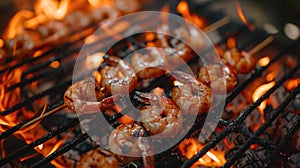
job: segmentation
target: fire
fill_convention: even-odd
[[[199,161],[195,163],[192,167],[192,168],[196,168],[198,166],[217,167],[220,167],[224,165],[226,161],[225,156],[225,152],[212,149],[206,153],[203,157],[199,159]],[[195,154],[203,148],[203,145],[193,138],[188,138],[190,139],[185,139],[178,147],[182,154],[183,155],[188,159],[192,158]]]
[[[286,89],[290,91],[296,88],[296,86],[297,88],[300,83],[300,76],[299,78],[291,79],[287,81],[285,85]]]
[[[254,28],[255,27],[251,24],[249,24],[244,14],[243,10],[239,1],[240,0],[236,0],[237,11],[240,18],[245,25],[247,25],[250,30],[253,30]]]
[[[9,23],[4,32],[3,37],[4,40],[11,39],[13,38],[22,31],[23,31],[25,27],[24,26],[23,24],[25,20],[26,20],[33,17],[34,15],[34,13],[30,11],[26,10],[22,10],[18,12],[11,18],[11,19]]]
[[[93,7],[97,7],[106,5],[110,5],[110,6],[114,5],[114,1],[112,0],[88,0],[88,1]]]
[[[200,28],[204,28],[205,24],[205,19],[197,15],[193,14],[190,13],[190,10],[187,2],[183,0],[183,1],[180,2],[177,7],[177,11],[186,19],[190,21],[196,25]]]
[[[51,19],[53,18],[57,20],[63,20],[66,15],[68,11],[69,3],[70,5],[70,0],[38,0],[37,2],[36,0],[35,9],[36,13],[39,14],[43,15],[43,14]]]
[[[265,56],[265,57],[260,58],[257,63],[261,66],[263,67],[264,66],[268,65],[270,61],[270,57],[269,56]]]
[[[236,46],[236,41],[233,37],[229,37],[231,38],[228,38],[227,43],[228,48],[231,49],[235,48]]]
[[[58,68],[60,65],[59,61],[55,61],[51,63],[50,66],[52,68]]]
[[[262,95],[263,95],[271,88],[275,85],[275,81],[272,81],[272,82],[265,84],[264,84],[260,86],[253,92],[252,97],[253,102],[257,101]],[[264,122],[264,110],[266,107],[266,100],[264,100],[260,105],[259,107],[258,105],[258,108],[261,114],[262,118],[262,122]]]

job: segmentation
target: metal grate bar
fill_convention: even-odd
[[[64,124],[52,131],[35,141],[29,144],[24,146],[16,151],[8,155],[0,161],[0,166],[2,166],[12,160],[18,159],[23,156],[22,155],[27,153],[30,149],[32,149],[37,146],[56,136],[61,133],[79,124],[79,120],[76,118],[75,118],[68,122],[69,123]]]
[[[261,104],[261,102],[268,98],[271,94],[272,93],[284,83],[288,78],[292,77],[295,72],[300,68],[300,65],[297,65],[295,68],[283,77],[270,89],[262,96],[256,101],[252,104],[247,107],[244,111],[242,111],[240,115],[233,121],[217,136],[205,145],[202,150],[201,150],[189,160],[185,161],[181,167],[189,167],[208,152],[208,151],[214,147],[223,139],[228,135],[234,131],[240,128],[240,126],[242,123],[253,110]]]
[[[226,168],[228,167],[229,168],[231,164],[233,164],[249,147],[254,142],[255,138],[261,135],[272,123],[277,117],[287,106],[295,97],[299,92],[300,94],[300,85],[298,85],[298,87],[291,92],[288,96],[280,105],[274,112],[269,119],[264,122],[254,134],[254,136],[247,140],[247,142],[228,160],[227,161],[223,167]]]
[[[77,145],[89,138],[89,136],[86,132],[85,134],[82,134],[69,143],[60,148],[53,153],[47,157],[43,159],[31,166],[33,168],[38,168],[42,166],[44,164],[49,162],[53,160],[60,155],[61,155],[66,152],[70,150],[76,146]]]
[[[286,145],[288,142],[299,129],[300,127],[300,118],[298,115],[298,120],[294,126],[292,127],[288,133],[284,138],[281,144],[277,147],[273,153],[273,154],[269,160],[268,158],[268,163],[266,163],[270,166],[275,160],[276,159],[278,158],[280,151],[282,151],[285,147],[286,149]]]

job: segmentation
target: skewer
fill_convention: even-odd
[[[36,118],[35,118],[32,120],[23,125],[20,129],[24,128],[35,123],[36,122],[41,120],[47,117],[48,116],[53,114],[67,107],[67,105],[65,104],[63,104],[53,109],[46,113],[45,113],[42,115]]]
[[[230,21],[229,16],[228,18],[227,16],[215,22],[210,25],[206,26],[208,27],[203,28],[203,30],[205,33],[209,33],[229,23]]]
[[[250,55],[253,55],[268,45],[274,41],[274,37],[272,36],[270,36],[264,40],[254,47],[248,52]]]

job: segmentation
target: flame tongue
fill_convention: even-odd
[[[225,152],[212,149],[206,153],[203,157],[199,159],[199,161],[195,163],[192,167],[202,166],[217,167],[221,167],[226,162],[225,157]],[[178,147],[182,154],[183,155],[188,159],[192,158],[195,154],[203,148],[203,145],[193,138],[188,138],[190,139],[185,139]]]
[[[200,28],[204,28],[205,24],[205,20],[204,18],[194,14],[191,14],[190,11],[189,7],[187,2],[183,0],[183,1],[180,2],[177,7],[177,11],[186,19],[193,23]]]

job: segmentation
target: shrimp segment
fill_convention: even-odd
[[[109,137],[109,146],[110,150],[116,152],[114,153],[122,154],[135,155],[139,155],[143,149],[148,149],[148,146],[145,146],[145,144],[141,142],[139,138],[137,137],[141,137],[145,134],[145,130],[140,125],[136,124],[122,124],[124,125],[119,125],[117,128],[112,131]]]
[[[227,51],[226,51],[223,56],[224,60],[230,64],[230,65],[236,69],[238,73],[242,74],[246,74],[250,72],[255,68],[256,62],[256,61],[253,56],[248,53],[244,51],[239,51],[235,48],[232,49]]]
[[[115,56],[105,56],[104,59],[106,63],[111,66],[105,66],[105,67],[101,69],[101,78],[102,76],[101,85],[106,88],[108,93],[112,93],[113,90],[114,94],[122,94],[130,92],[135,89],[136,86],[138,81],[135,72],[129,64],[125,61]]]
[[[133,55],[131,60],[133,69],[136,71],[139,78],[146,79],[159,77],[165,74],[165,70],[159,67],[167,66],[166,65],[167,61],[166,60],[166,54],[162,51],[156,48],[153,48],[149,49],[149,54],[144,54],[144,55],[138,52],[135,52]]]
[[[108,97],[106,97],[107,93],[103,92],[103,91],[99,84],[91,78],[88,79],[84,80],[83,80],[76,83],[69,87],[66,91],[64,95],[64,102],[71,111],[79,113],[79,114],[84,113],[94,113],[99,111],[99,110],[103,111],[112,106],[118,101],[121,100],[122,95],[116,95]]]
[[[136,92],[136,98],[140,101],[146,104],[141,111],[141,116],[144,128],[148,131],[153,135],[159,134],[160,137],[172,137],[177,134],[180,129],[182,125],[183,119],[181,113],[179,109],[173,101],[163,96],[157,96],[151,93],[148,93]]]
[[[184,84],[173,88],[172,93],[172,98],[175,103],[179,106],[181,110],[188,114],[194,115],[201,114],[207,111],[210,107],[212,100],[211,88],[210,88],[190,75],[184,72],[180,71],[173,71],[172,73],[179,82],[180,82]]]
[[[119,163],[115,156],[110,152],[98,147],[98,148],[91,150],[86,153],[82,155],[77,166],[77,168],[91,168],[89,167],[98,168],[120,168]]]
[[[237,74],[234,68],[232,67],[228,64],[223,61],[225,63],[223,64],[212,64],[201,67],[199,71],[199,80],[208,86],[210,86],[216,94],[223,94],[227,92],[227,93],[232,91],[237,84]]]

